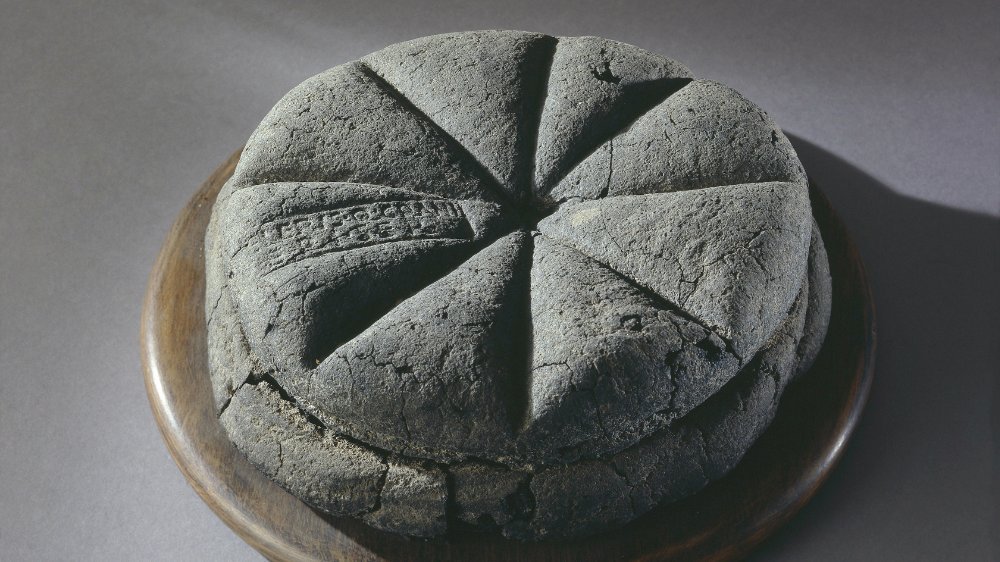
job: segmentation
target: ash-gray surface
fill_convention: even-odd
[[[271,111],[250,138],[235,172],[216,202],[206,241],[209,345],[215,399],[224,428],[248,459],[284,488],[325,513],[356,516],[381,529],[418,536],[438,536],[460,522],[528,540],[586,534],[628,522],[659,503],[688,496],[731,469],[770,422],[786,383],[809,366],[822,343],[830,310],[830,283],[825,251],[812,221],[805,173],[788,140],[764,112],[727,86],[695,78],[682,64],[628,45],[595,37],[557,38],[532,33],[491,31],[441,35],[406,42],[319,74],[292,90]]]

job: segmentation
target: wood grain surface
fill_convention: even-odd
[[[775,421],[731,473],[690,498],[655,509],[622,529],[581,540],[523,543],[481,534],[466,533],[435,540],[410,539],[379,531],[351,519],[324,517],[276,485],[251,465],[231,444],[214,414],[208,371],[204,311],[204,235],[214,199],[238,162],[239,151],[213,173],[185,207],[169,233],[151,274],[142,313],[141,344],[146,387],[154,415],[170,453],[190,484],[227,525],[270,560],[286,560],[583,561],[626,560],[730,560],[745,554],[793,516],[814,494],[838,460],[864,406],[872,380],[875,349],[875,311],[861,259],[826,198],[813,185],[811,192],[814,213],[826,242],[833,279],[833,308],[829,334],[814,367],[786,389]]]

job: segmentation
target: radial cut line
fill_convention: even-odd
[[[547,36],[539,42],[539,49],[544,51],[538,55],[541,60],[537,73],[529,73],[529,77],[538,75],[538,79],[533,81],[531,91],[524,98],[531,101],[533,95],[537,99],[530,122],[532,129],[525,138],[530,138],[531,145],[530,158],[522,167],[519,174],[523,196],[530,198],[533,193],[534,176],[537,163],[539,132],[545,107],[549,94],[549,84],[559,38]],[[527,126],[529,119],[522,119],[522,126]]]
[[[342,347],[352,341],[369,327],[390,314],[407,300],[420,293],[428,287],[458,269],[496,241],[496,239],[489,239],[481,242],[479,247],[474,249],[470,254],[453,266],[443,271],[438,276],[433,276],[425,283],[412,292],[400,298],[397,302],[377,316],[365,322],[358,322],[359,328],[353,332],[346,334],[342,341],[336,343],[326,355],[320,358],[316,358],[315,366],[310,366],[312,370],[321,363],[325,361]]]
[[[522,270],[517,281],[521,282],[520,293],[520,313],[523,318],[519,326],[515,324],[511,351],[508,364],[507,377],[504,381],[505,401],[509,421],[512,431],[516,434],[522,431],[528,424],[531,410],[530,404],[533,382],[533,349],[534,333],[531,294],[531,275],[533,267],[534,241],[533,236],[527,236],[526,246],[520,257],[518,265]]]
[[[501,182],[490,172],[488,168],[451,135],[429,116],[420,109],[389,82],[368,65],[362,62],[357,62],[358,68],[363,74],[371,79],[386,93],[398,102],[405,109],[425,122],[444,138],[449,146],[456,151],[459,158],[471,166],[476,175],[487,184],[494,193],[503,203],[512,204],[511,198],[503,187]]]
[[[575,155],[570,159],[562,172],[545,187],[545,193],[549,192],[582,163],[605,144],[628,130],[637,121],[694,80],[690,78],[661,78],[631,85],[608,115],[609,127],[585,141],[574,151]]]
[[[651,289],[639,283],[630,277],[589,255],[554,237],[546,236],[548,240],[581,256],[585,259],[608,271],[638,291],[653,302],[656,307],[675,314],[687,321],[699,326],[708,332],[717,336],[726,346],[726,351],[734,356],[742,362],[743,358],[735,351],[730,340],[720,334],[700,320],[692,316],[682,308]]]

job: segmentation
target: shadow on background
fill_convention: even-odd
[[[998,367],[1000,308],[1000,220],[986,215],[952,209],[897,194],[893,189],[833,154],[801,138],[788,135],[813,180],[829,198],[859,248],[870,277],[878,318],[878,349],[872,395],[854,437],[839,465],[813,500],[788,525],[762,546],[753,558],[764,560],[796,544],[831,536],[830,527],[875,524],[876,518],[892,517],[912,521],[917,535],[926,530],[928,546],[943,547],[932,539],[959,527],[958,522],[982,517],[982,529],[964,525],[959,532],[978,534],[991,523],[991,433],[990,413]]]

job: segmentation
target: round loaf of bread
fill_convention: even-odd
[[[812,219],[806,175],[789,141],[763,111],[725,85],[696,78],[679,63],[618,42],[592,37],[557,38],[526,32],[486,31],[433,36],[399,44],[309,78],[279,101],[248,140],[236,169],[215,203],[206,239],[208,349],[218,416],[234,444],[268,477],[323,513],[356,516],[378,528],[425,538],[470,525],[522,539],[582,535],[629,522],[661,502],[687,497],[732,468],[771,421],[786,382],[807,369],[823,341],[830,310],[830,278],[822,241]]]

